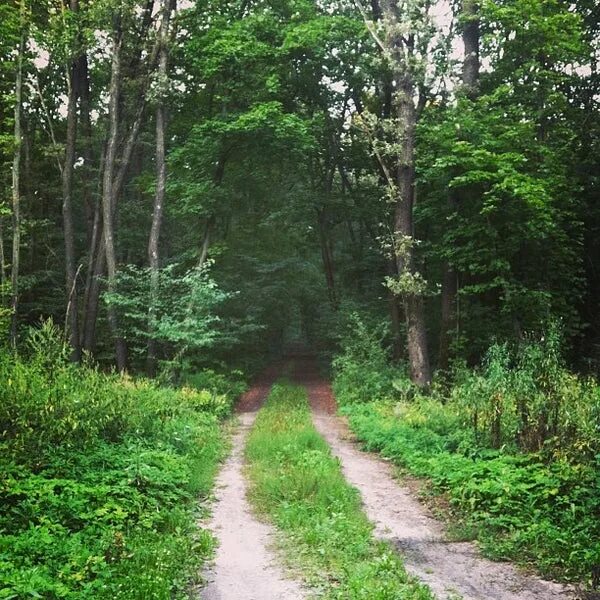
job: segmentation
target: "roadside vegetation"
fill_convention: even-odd
[[[335,391],[352,428],[368,450],[377,450],[411,474],[429,479],[429,491],[446,496],[455,536],[479,539],[487,555],[535,566],[542,575],[565,580],[590,582],[600,560],[600,390],[596,382],[573,375],[565,368],[559,355],[560,340],[555,327],[542,339],[526,341],[514,349],[506,345],[493,345],[477,371],[458,365],[447,381],[435,383],[428,392],[410,385],[401,366],[391,366],[378,339],[358,324],[346,339],[336,363]]]
[[[0,548],[0,598],[78,598],[169,599],[186,597],[185,591],[197,576],[200,562],[213,551],[213,538],[197,526],[198,500],[207,496],[227,444],[219,420],[229,413],[233,396],[225,396],[211,389],[165,388],[145,380],[103,374],[91,366],[73,366],[56,330],[49,323],[29,336],[30,357],[23,359],[7,351],[0,352]]]
[[[281,532],[282,548],[291,566],[300,570],[306,581],[320,590],[325,598],[382,600],[400,598],[411,600],[430,600],[432,596],[426,587],[417,583],[406,574],[399,556],[388,544],[374,540],[371,525],[362,510],[359,493],[344,480],[338,461],[332,456],[328,446],[313,427],[305,389],[282,382],[274,386],[266,404],[259,413],[247,445],[248,473],[251,481],[250,496],[256,510],[266,515]]]

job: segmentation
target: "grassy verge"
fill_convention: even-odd
[[[332,456],[326,443],[318,434],[312,424],[305,390],[299,387],[281,383],[275,385],[264,408],[260,411],[246,448],[251,484],[251,499],[256,508],[267,516],[281,531],[282,544],[291,565],[301,570],[309,584],[321,589],[326,598],[383,600],[387,599],[428,600],[432,598],[428,589],[410,579],[405,571],[400,558],[390,546],[374,539],[371,525],[362,511],[358,493],[343,478],[338,461]]]
[[[581,581],[589,579],[595,564],[600,564],[600,470],[592,464],[578,464],[565,461],[545,462],[540,455],[516,453],[457,444],[465,432],[452,416],[452,408],[433,400],[422,399],[408,403],[376,402],[346,406],[343,410],[349,417],[351,427],[368,450],[377,450],[414,475],[429,478],[432,493],[445,494],[449,500],[454,519],[461,519],[463,533],[479,540],[486,554],[494,558],[507,558],[522,564],[534,565],[542,575],[567,580]]]
[[[149,382],[104,375],[91,368],[79,368],[41,354],[26,362],[9,353],[0,353],[0,530],[0,598],[167,599],[188,597],[186,592],[201,563],[212,550],[212,537],[196,527],[198,499],[209,494],[226,443],[219,420],[228,411],[229,403],[225,397],[202,391],[161,388]]]

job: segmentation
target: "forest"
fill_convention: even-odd
[[[0,598],[165,599],[328,598],[385,600],[600,598],[600,4],[592,0],[0,0]]]

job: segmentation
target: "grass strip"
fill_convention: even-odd
[[[268,517],[280,531],[281,546],[291,567],[302,570],[303,578],[326,598],[385,600],[391,599],[428,600],[433,598],[429,589],[407,575],[400,557],[390,545],[373,538],[373,527],[362,510],[359,493],[344,480],[338,460],[333,457],[327,444],[313,427],[305,389],[281,381],[274,386],[265,405],[258,415],[246,447],[251,500],[258,511]]]

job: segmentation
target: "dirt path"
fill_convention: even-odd
[[[465,600],[556,600],[576,597],[563,586],[522,573],[509,563],[493,562],[482,557],[473,543],[445,541],[443,525],[430,516],[426,508],[416,500],[409,489],[402,486],[394,477],[391,465],[374,455],[363,452],[357,447],[343,419],[333,415],[335,402],[330,387],[310,364],[297,366],[295,379],[307,387],[313,411],[313,417],[316,427],[330,445],[334,454],[340,459],[346,479],[360,491],[367,516],[376,526],[375,532],[381,538],[391,541],[402,553],[408,571],[427,584],[440,599],[461,597]]]
[[[246,498],[247,487],[243,473],[243,451],[247,435],[256,415],[256,411],[266,396],[278,369],[274,368],[264,375],[241,400],[238,409],[252,411],[239,413],[240,424],[233,437],[231,454],[222,469],[216,483],[216,498],[211,519],[208,526],[219,541],[214,563],[204,575],[208,583],[200,593],[201,598],[207,600],[301,600],[306,594],[298,583],[285,578],[270,547],[272,543],[272,529],[267,525],[257,520],[253,514]]]

